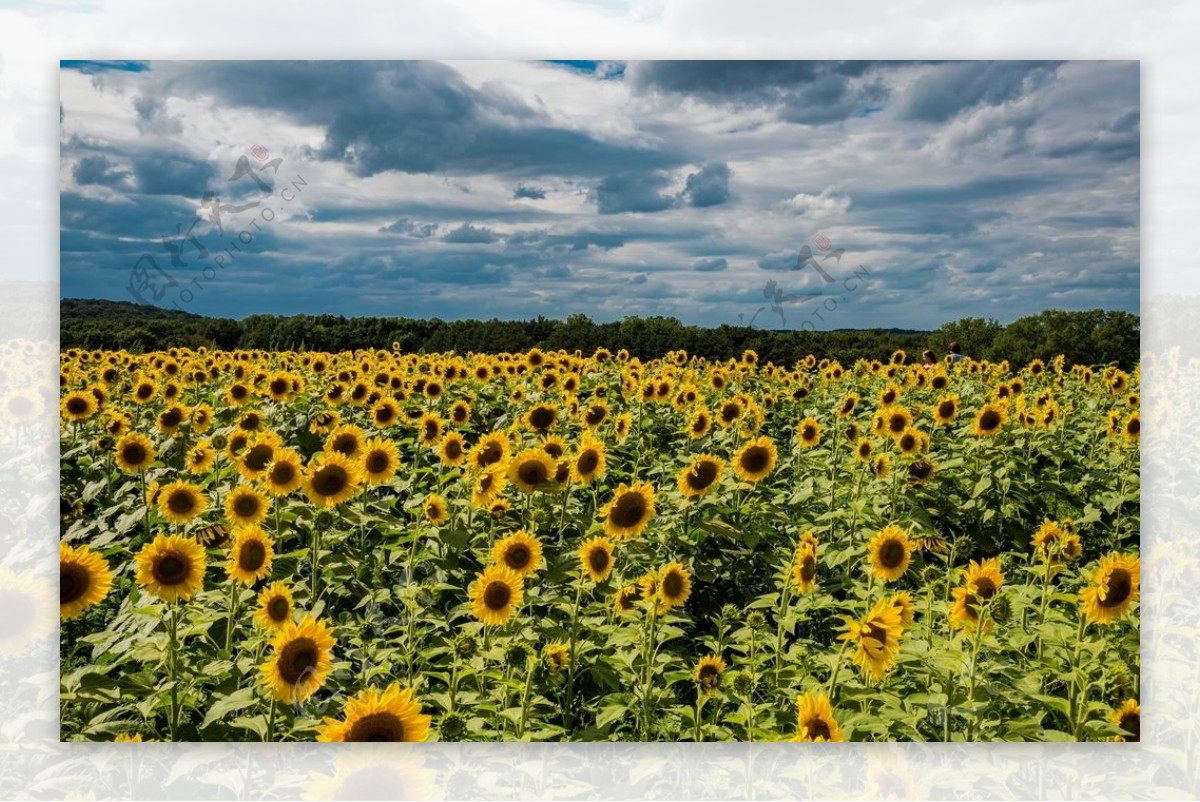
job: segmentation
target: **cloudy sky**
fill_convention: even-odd
[[[597,320],[660,314],[706,325],[750,321],[767,328],[933,327],[967,315],[1010,320],[1047,308],[1139,310],[1139,69],[1136,62],[389,62],[63,62],[61,73],[61,296],[134,300],[235,318],[259,312],[464,318],[588,315]]]

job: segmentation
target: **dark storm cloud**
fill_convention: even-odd
[[[1053,78],[1061,63],[1049,61],[970,61],[944,64],[917,79],[908,92],[900,112],[903,118],[937,123],[946,121],[963,111],[981,105],[997,105],[1017,98]]]
[[[126,182],[130,176],[129,172],[121,168],[115,163],[103,155],[89,155],[82,158],[75,166],[72,172],[75,182],[80,185],[98,185],[112,187],[116,187]]]
[[[687,178],[682,197],[694,207],[704,207],[720,205],[728,201],[731,196],[729,184],[731,172],[727,164],[716,162],[704,165],[699,172],[690,174]]]
[[[132,162],[132,168],[139,193],[165,195],[178,195],[194,198],[202,197],[210,182],[217,177],[217,170],[212,164],[185,156],[172,154],[157,154],[135,157]]]
[[[670,182],[669,176],[661,173],[635,173],[631,172],[608,176],[596,185],[592,193],[592,198],[601,214],[615,214],[627,212],[639,212],[646,213],[663,211],[672,207],[676,200],[672,195],[661,192]]]
[[[476,227],[467,222],[463,224],[444,235],[443,240],[448,243],[467,244],[486,244],[496,242],[499,238],[495,232],[485,227]]]
[[[728,261],[723,257],[717,257],[715,258],[703,258],[696,260],[692,263],[692,269],[699,272],[714,272],[723,271],[728,268]]]
[[[654,91],[692,95],[713,103],[721,103],[741,107],[752,106],[777,108],[779,115],[787,121],[813,125],[830,123],[875,110],[886,102],[889,92],[887,86],[878,74],[882,68],[879,63],[864,61],[648,61],[632,63],[627,70],[628,79],[637,90],[649,93]]]
[[[512,247],[530,247],[548,251],[566,251],[581,252],[593,247],[603,251],[608,251],[624,246],[630,235],[626,234],[588,230],[583,230],[567,233],[550,234],[542,230],[520,232],[507,238],[507,244]]]
[[[545,199],[546,195],[545,190],[539,187],[520,185],[514,189],[513,196],[514,199],[525,199],[540,200]]]
[[[457,174],[479,172],[519,174],[596,176],[617,170],[652,169],[675,165],[687,160],[683,154],[602,141],[582,132],[553,126],[541,113],[496,86],[474,89],[450,66],[432,62],[253,62],[200,62],[176,65],[160,90],[165,93],[209,94],[220,104],[277,110],[303,123],[324,126],[324,141],[314,152],[317,158],[342,161],[356,174],[366,176],[392,170],[411,173],[443,172]]]
[[[1095,130],[1082,130],[1065,140],[1057,142],[1043,149],[1042,153],[1050,158],[1061,159],[1084,155],[1094,155],[1106,161],[1121,161],[1140,158],[1140,115],[1137,111],[1127,113]]]

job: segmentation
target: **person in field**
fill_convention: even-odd
[[[949,345],[949,352],[947,359],[951,364],[962,360],[964,357],[961,346],[958,342],[951,342]]]

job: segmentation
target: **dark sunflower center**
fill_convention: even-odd
[[[347,456],[351,456],[358,450],[358,442],[356,437],[352,434],[344,434],[335,438],[331,445],[332,450]]]
[[[163,412],[160,417],[160,421],[164,427],[174,427],[179,425],[182,421],[182,411],[174,407]]]
[[[190,513],[195,510],[197,500],[194,494],[190,490],[184,489],[172,493],[168,498],[167,503],[168,507],[173,513],[182,515]]]
[[[266,549],[263,543],[256,540],[252,540],[243,544],[238,555],[238,565],[241,570],[252,573],[258,571],[264,564],[266,557]]]
[[[1116,567],[1110,574],[1107,580],[1105,597],[1099,604],[1104,607],[1117,607],[1129,599],[1132,593],[1132,577],[1126,569]]]
[[[827,741],[832,740],[832,734],[827,722],[820,718],[816,718],[805,722],[805,729],[807,737],[815,741],[818,738],[822,738]]]
[[[562,457],[564,450],[561,444],[556,442],[546,443],[543,449],[549,456],[556,460]]]
[[[250,518],[254,516],[258,513],[260,506],[258,498],[252,495],[242,495],[237,498],[233,506],[234,511],[237,516],[241,518]]]
[[[708,423],[706,418],[699,416],[692,422],[692,431],[696,433],[703,433],[707,428]]]
[[[646,503],[641,494],[632,492],[622,495],[612,509],[610,519],[619,526],[630,527],[640,524],[646,511]]]
[[[460,441],[456,440],[450,440],[445,444],[444,452],[447,457],[451,459],[458,459],[462,454],[462,445]]]
[[[769,454],[767,450],[760,446],[752,446],[743,453],[740,462],[743,469],[749,473],[756,474],[764,471],[769,461]]]
[[[145,461],[147,456],[146,449],[140,444],[136,443],[126,444],[122,451],[122,457],[125,462],[132,465],[138,465]]]
[[[391,407],[384,406],[376,410],[375,417],[376,422],[381,423],[388,423],[395,419],[395,414]]]
[[[67,604],[75,601],[85,595],[91,584],[91,578],[86,569],[77,564],[69,564],[60,567],[60,604]]]
[[[814,556],[810,554],[805,556],[801,564],[800,573],[802,580],[806,582],[810,582],[815,578],[816,568],[816,560]]]
[[[436,439],[440,431],[437,423],[433,421],[427,421],[424,426],[424,440],[428,442]]]
[[[153,387],[147,384],[143,384],[138,386],[136,394],[139,399],[148,399],[153,393]]]
[[[234,385],[231,389],[231,395],[233,398],[238,400],[243,399],[247,396],[248,389],[241,385]]]
[[[1140,742],[1140,714],[1131,712],[1125,714],[1121,717],[1119,725],[1121,729],[1128,731],[1131,735],[1125,736],[1125,740],[1129,742]]]
[[[190,563],[183,555],[168,553],[155,560],[152,571],[155,579],[159,584],[168,586],[183,583],[189,573]]]
[[[389,712],[376,712],[363,717],[355,721],[346,737],[347,742],[399,742],[404,741],[404,730],[402,721],[396,716]]]
[[[296,473],[294,466],[286,462],[282,462],[275,465],[271,471],[271,478],[273,482],[278,485],[287,485],[295,479]]]
[[[704,490],[711,486],[716,479],[717,475],[717,466],[714,462],[707,460],[703,460],[694,465],[687,475],[687,482],[690,487],[695,490]]]
[[[1138,434],[1140,431],[1140,419],[1135,418],[1128,421],[1126,431],[1131,435]]]
[[[586,476],[589,475],[597,469],[599,462],[599,453],[593,449],[589,449],[580,454],[576,462],[576,466],[579,473]]]
[[[491,441],[486,444],[479,454],[479,461],[481,465],[490,465],[499,461],[503,455],[502,449],[498,443]]]
[[[82,414],[88,410],[89,406],[86,399],[78,397],[73,397],[67,401],[67,410],[72,414]]]
[[[318,664],[318,649],[316,643],[310,638],[304,637],[292,641],[286,644],[277,662],[279,674],[284,681],[291,685],[295,685],[305,678]]]
[[[916,439],[910,435],[904,435],[900,441],[900,446],[903,451],[910,451],[915,447]]]
[[[590,569],[596,574],[600,574],[606,571],[610,563],[610,557],[608,551],[603,548],[598,547],[592,549],[588,554],[587,558]]]
[[[290,383],[284,379],[276,379],[271,381],[269,387],[271,393],[275,395],[282,395],[288,392],[290,388]]]
[[[737,405],[731,404],[725,404],[721,410],[721,417],[724,422],[728,423],[736,420],[740,413],[740,409]]]
[[[586,421],[591,426],[595,426],[601,423],[604,419],[606,414],[604,409],[600,407],[591,407],[586,414]]]
[[[312,485],[317,494],[323,496],[332,496],[337,494],[347,487],[349,478],[345,469],[338,465],[326,465],[317,471],[313,478]]]
[[[866,636],[877,641],[882,646],[888,645],[888,634],[886,629],[870,621],[866,626],[868,632]]]
[[[806,425],[802,431],[802,439],[806,442],[810,442],[816,439],[817,435],[817,432],[815,427],[811,425]]]
[[[381,473],[385,471],[389,464],[388,455],[380,450],[369,454],[365,461],[368,472],[373,473]]]
[[[921,480],[928,478],[932,470],[932,465],[924,461],[914,462],[909,468],[909,473],[913,478]]]
[[[897,540],[888,540],[880,547],[880,562],[886,568],[893,569],[901,565],[905,556],[905,549],[903,544]]]
[[[523,482],[527,485],[536,486],[546,482],[548,478],[548,472],[544,464],[539,461],[528,461],[521,464],[518,470],[518,474]]]
[[[535,428],[540,430],[549,428],[554,423],[555,417],[554,411],[545,407],[538,407],[531,411],[529,418],[530,424]]]
[[[981,415],[979,425],[982,430],[986,431],[990,431],[998,427],[1000,423],[1000,415],[996,411],[988,409]]]
[[[677,572],[673,571],[665,576],[662,581],[662,592],[669,598],[675,598],[681,595],[684,589],[684,580],[682,575]]]
[[[520,543],[509,546],[504,555],[504,560],[507,566],[515,570],[525,569],[530,563],[532,558],[532,553],[530,549],[526,544]]]
[[[258,444],[247,450],[243,456],[243,463],[249,470],[257,472],[265,469],[271,461],[274,455],[274,450],[272,446],[265,444]]]
[[[492,581],[486,588],[483,595],[483,600],[486,607],[491,610],[498,611],[505,609],[509,603],[512,597],[512,593],[511,589],[505,582],[499,581]]]
[[[986,601],[996,594],[997,588],[992,579],[983,576],[975,581],[976,594],[982,599]]]
[[[894,434],[898,434],[904,431],[908,424],[906,417],[901,415],[894,415],[889,417],[888,426],[889,431]]]
[[[267,607],[268,616],[275,622],[281,622],[285,621],[290,612],[290,606],[286,598],[280,596],[276,596],[270,601]]]
[[[698,673],[699,681],[702,685],[708,688],[713,688],[717,686],[719,678],[719,672],[716,666],[711,664],[706,664],[700,668]]]

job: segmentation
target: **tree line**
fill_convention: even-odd
[[[399,346],[404,352],[520,352],[536,347],[589,353],[599,348],[624,349],[645,360],[679,349],[714,360],[735,357],[750,348],[763,360],[789,365],[809,354],[850,364],[859,359],[887,359],[896,350],[905,350],[915,362],[926,348],[944,357],[951,342],[958,342],[967,356],[1019,365],[1064,354],[1069,364],[1117,364],[1126,370],[1139,360],[1140,318],[1128,312],[1107,310],[1073,311],[1049,310],[1002,325],[997,320],[969,317],[948,323],[933,331],[886,329],[776,330],[730,325],[707,327],[687,325],[672,317],[632,317],[601,324],[580,313],[559,321],[543,317],[524,321],[423,319],[321,315],[253,315],[240,320],[205,317],[181,311],[128,303],[85,299],[63,299],[60,308],[61,348],[125,350],[137,353],[174,347],[234,349],[341,351]]]

